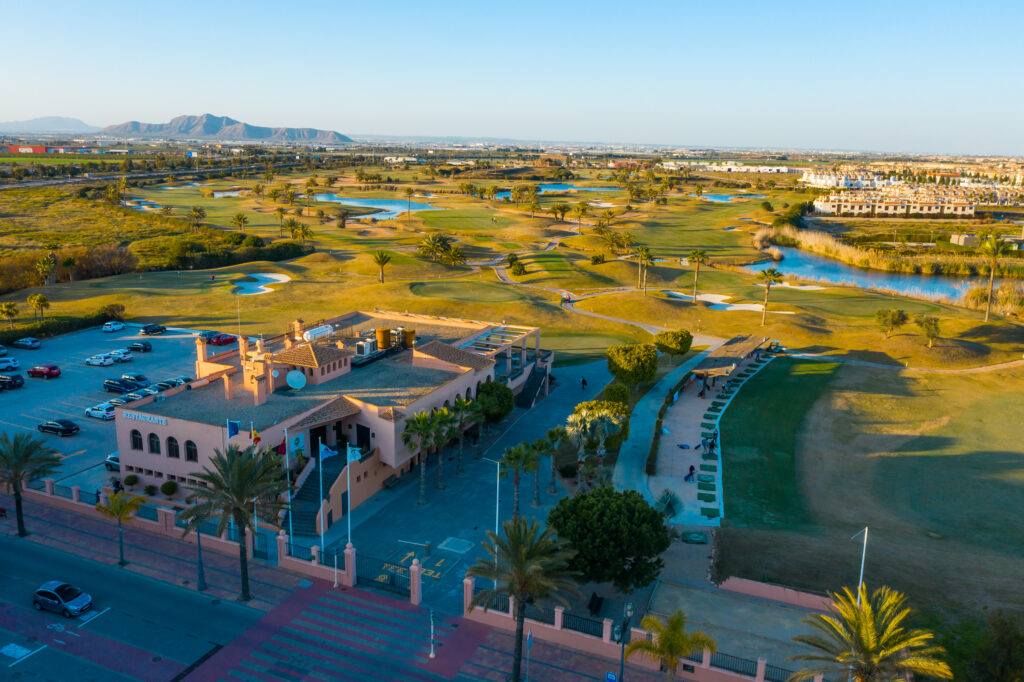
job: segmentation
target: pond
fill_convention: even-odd
[[[812,281],[850,286],[923,298],[956,301],[961,300],[971,286],[988,283],[986,279],[977,277],[969,278],[959,278],[946,276],[888,272],[863,269],[848,265],[835,260],[789,247],[772,247],[783,253],[784,259],[778,263],[769,261],[748,266],[747,270],[755,272],[774,267],[784,275]]]
[[[589,187],[560,183],[542,183],[537,186],[540,194],[569,191],[571,190],[578,191],[619,191],[621,188],[613,187]],[[495,198],[499,199],[510,198],[512,192],[508,191],[497,192]]]
[[[706,200],[718,203],[728,203],[735,198],[742,198],[753,199],[764,198],[764,195],[752,194],[737,194],[733,195],[725,194],[717,194],[703,193],[700,197]],[[696,194],[690,194],[691,197],[696,197]]]
[[[380,209],[380,212],[364,216],[358,216],[358,218],[368,218],[374,220],[386,220],[395,218],[409,210],[411,203],[403,199],[372,199],[345,197],[340,195],[327,193],[313,195],[317,201],[331,202],[350,206]],[[446,210],[442,207],[437,207],[427,203],[412,201],[411,206],[412,212],[431,210]]]

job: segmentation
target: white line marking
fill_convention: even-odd
[[[86,624],[97,618],[105,613],[110,610],[111,607],[107,607],[107,608],[99,612],[95,612],[85,619],[76,627],[81,628]]]
[[[48,645],[42,645],[40,648],[16,660],[7,666],[10,668],[38,652],[48,647]]]

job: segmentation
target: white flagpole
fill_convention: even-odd
[[[348,528],[348,538],[347,542],[351,544],[351,502],[352,492],[351,487],[350,468],[351,460],[350,458],[351,446],[347,444],[346,451],[346,465],[347,487],[347,507],[346,512]]]
[[[286,461],[286,473],[288,484],[288,506],[289,538],[289,542],[293,542],[292,517],[292,489],[290,473],[290,458],[289,453],[287,427],[284,430],[284,437]]]
[[[319,473],[319,480],[320,494],[319,503],[321,558],[325,552],[324,531],[324,527],[326,524],[326,520],[323,513],[324,508],[323,503],[323,471],[322,466],[323,454],[322,443],[321,445],[317,465]]]
[[[259,530],[258,523],[258,516],[256,506],[256,499],[254,496],[254,527],[257,535]],[[251,419],[250,424],[250,436],[251,442],[253,439],[254,429],[253,425],[253,421]],[[256,457],[255,456],[255,443],[253,442],[252,458]],[[253,540],[254,544],[256,542],[255,535]]]

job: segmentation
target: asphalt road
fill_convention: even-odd
[[[227,644],[263,616],[260,611],[232,602],[221,602],[191,590],[155,580],[110,565],[98,563],[17,538],[0,535],[0,679],[55,680],[66,682],[89,680],[173,679]],[[56,613],[33,611],[30,594],[44,581],[52,579],[67,580],[93,596],[94,608],[79,618],[67,619]]]
[[[153,382],[179,375],[194,377],[194,335],[188,331],[170,330],[162,335],[145,337],[138,334],[139,325],[130,325],[120,332],[104,333],[98,327],[42,340],[41,349],[25,350],[8,347],[8,356],[19,360],[20,369],[4,371],[21,373],[26,379],[23,387],[0,392],[0,431],[12,434],[29,431],[44,440],[62,456],[60,471],[55,477],[62,486],[78,485],[91,492],[109,482],[110,475],[101,464],[106,456],[117,449],[114,421],[106,421],[84,416],[84,409],[117,396],[102,389],[104,379],[120,377],[123,372],[142,372]],[[133,353],[133,361],[104,367],[84,365],[87,357],[125,347],[137,340],[149,340],[154,350],[148,353]],[[67,418],[79,425],[81,431],[74,436],[63,438],[50,434],[42,434],[35,430],[40,421]],[[26,370],[36,364],[57,363],[62,373],[60,377],[46,380],[27,377]],[[188,399],[183,393],[171,399]]]

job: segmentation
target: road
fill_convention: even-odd
[[[172,680],[228,643],[261,618],[264,612],[234,603],[212,599],[194,591],[152,579],[113,566],[86,559],[13,537],[0,536],[0,663],[0,679],[58,680],[69,682],[80,680]],[[66,619],[57,614],[32,610],[31,594],[43,581],[51,579],[67,580],[94,596],[94,609],[79,618]]]

